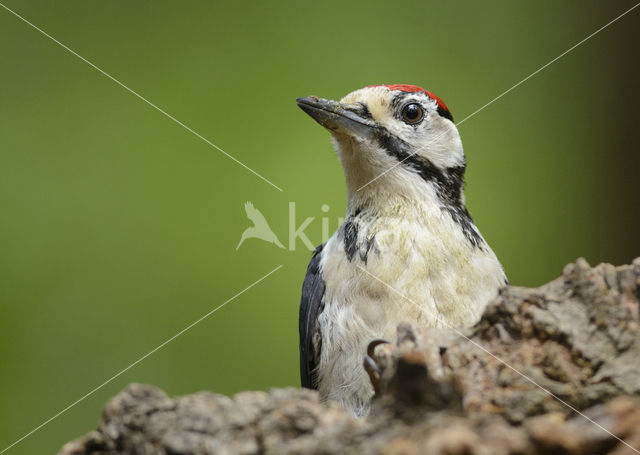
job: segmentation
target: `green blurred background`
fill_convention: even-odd
[[[207,389],[229,394],[242,390],[298,385],[297,311],[300,288],[310,253],[300,242],[293,252],[253,239],[235,250],[243,230],[250,225],[242,204],[252,200],[284,243],[288,239],[288,201],[296,201],[298,224],[306,217],[316,218],[306,232],[314,243],[320,243],[321,216],[330,217],[332,231],[345,209],[343,176],[326,132],[295,106],[294,98],[311,94],[336,98],[367,84],[413,82],[440,95],[460,120],[634,4],[628,1],[596,2],[408,2],[395,6],[388,2],[302,2],[34,1],[2,0],[7,5],[285,190],[275,190],[1,8],[0,12],[0,450],[280,264],[282,269],[7,452],[15,454],[54,453],[64,442],[96,427],[104,402],[131,381],[153,383],[176,395]],[[501,260],[513,285],[537,286],[558,275],[566,263],[582,255],[592,262],[626,263],[639,254],[638,225],[638,50],[640,7],[460,126],[468,160],[467,201],[480,228]]]

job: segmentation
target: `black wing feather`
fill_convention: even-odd
[[[324,308],[323,299],[325,291],[325,283],[320,270],[320,261],[324,244],[316,248],[309,264],[302,288],[302,294],[299,312],[299,323],[300,343],[299,347],[300,355],[300,367],[301,385],[307,388],[314,389],[318,389],[316,371],[320,350],[319,344],[314,348],[313,338],[318,331],[318,317]]]

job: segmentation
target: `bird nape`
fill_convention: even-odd
[[[403,321],[430,327],[465,327],[477,321],[487,303],[506,282],[502,266],[476,227],[465,205],[463,191],[463,180],[466,162],[460,137],[449,110],[442,100],[430,92],[412,85],[382,85],[366,87],[351,93],[338,102],[311,96],[297,99],[299,107],[330,132],[345,174],[347,205],[345,221],[326,243],[315,249],[303,285],[299,319],[301,380],[304,387],[317,389],[322,399],[337,401],[358,416],[367,414],[374,391],[363,364],[368,345],[374,340],[394,338],[397,325]],[[368,358],[369,372],[376,368]]]

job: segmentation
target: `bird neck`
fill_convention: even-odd
[[[416,158],[412,157],[401,159],[393,154],[377,148],[372,144],[334,135],[334,141],[344,172],[349,212],[353,212],[358,208],[369,207],[387,215],[392,215],[398,211],[413,208],[420,212],[424,209],[449,207],[461,212],[466,212],[463,191],[463,182],[466,165],[464,157],[450,167],[442,168],[424,158]]]
[[[358,192],[353,192],[347,202],[346,224],[357,219],[382,222],[382,226],[387,223],[383,220],[391,221],[394,225],[401,224],[425,227],[429,231],[442,235],[454,226],[461,230],[469,245],[481,251],[487,251],[488,247],[482,237],[464,203],[464,197],[460,189],[460,199],[453,201],[443,198],[441,194],[442,190],[432,181],[414,190],[420,193],[418,197],[412,196],[408,197],[406,193],[391,192],[372,184]]]
[[[418,181],[416,185],[412,185],[407,188],[390,186],[383,181],[375,181],[363,188],[347,188],[347,217],[357,212],[365,211],[379,217],[397,217],[420,218],[427,216],[432,216],[436,213],[441,213],[443,209],[451,208],[461,212],[467,212],[462,196],[455,204],[442,198],[438,186],[433,182]]]

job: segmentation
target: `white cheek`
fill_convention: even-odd
[[[464,164],[464,154],[461,140],[456,128],[451,122],[442,118],[436,113],[432,112],[424,120],[425,124],[415,127],[406,124],[394,118],[389,119],[383,124],[390,133],[405,140],[410,146],[412,151],[428,160],[441,169],[459,166]]]
[[[419,154],[433,163],[438,167],[444,169],[463,165],[465,161],[461,139],[455,126],[447,120],[440,118],[434,118],[431,122],[428,129],[422,131],[421,137],[416,138],[415,144],[419,144],[416,148]]]

